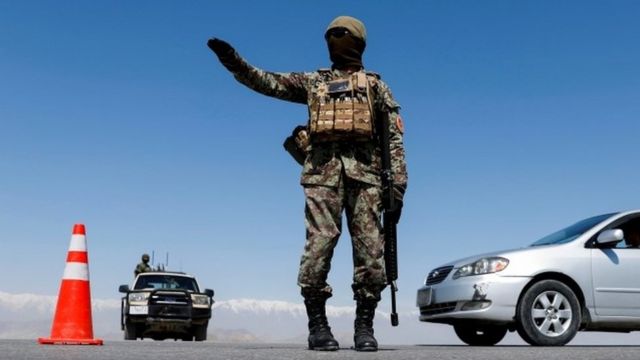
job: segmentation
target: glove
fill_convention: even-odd
[[[402,201],[397,201],[397,199],[394,203],[395,206],[393,210],[389,211],[386,211],[384,216],[391,220],[391,222],[396,224],[399,222],[401,215],[402,211],[403,203]]]
[[[386,211],[384,216],[391,220],[393,223],[397,224],[399,221],[401,216],[403,205],[403,200],[404,194],[406,190],[406,186],[402,185],[394,184],[393,190],[394,200],[394,207],[392,210]]]
[[[394,201],[399,203],[402,204],[404,195],[406,191],[406,185],[393,184],[395,185],[393,187]]]
[[[207,45],[221,60],[228,57],[235,51],[233,47],[228,43],[220,39],[216,38],[212,38],[208,40]]]
[[[239,56],[237,55],[235,49],[231,45],[224,41],[216,38],[211,38],[207,43],[208,47],[216,54],[219,60],[226,69],[233,73],[241,70],[242,63]]]
[[[306,126],[297,126],[289,137],[288,136],[283,144],[285,149],[294,159],[297,162],[301,165],[303,165],[307,155],[309,142],[308,136],[306,130]]]
[[[296,146],[302,151],[306,154],[309,150],[310,141],[307,129],[307,127],[299,125],[293,130],[292,135],[295,139]]]

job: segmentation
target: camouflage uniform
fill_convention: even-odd
[[[332,289],[326,281],[333,253],[342,229],[342,210],[346,211],[348,226],[352,240],[354,264],[353,287],[355,299],[379,301],[381,292],[386,284],[383,256],[383,241],[381,220],[381,159],[378,141],[362,142],[337,141],[333,142],[313,143],[304,162],[301,179],[306,199],[305,213],[306,241],[301,261],[298,282],[304,297],[330,297]],[[312,72],[273,73],[256,68],[249,64],[234,51],[223,62],[239,82],[262,94],[295,103],[306,104],[310,101],[319,83],[343,77],[348,73],[335,69]],[[387,85],[375,74],[367,73],[369,78],[373,78],[374,113],[385,112],[389,114],[390,142],[394,183],[402,188],[406,187],[407,179],[401,120],[398,113],[400,106],[394,99]]]
[[[147,254],[143,254],[142,257],[142,262],[138,264],[137,265],[134,271],[134,276],[136,276],[141,273],[145,272],[149,272],[152,271],[152,267],[150,267],[148,263],[149,259],[149,257]]]
[[[152,271],[152,269],[149,265],[142,262],[137,265],[135,270],[134,271],[134,275],[138,276],[137,275],[144,272],[148,272]]]

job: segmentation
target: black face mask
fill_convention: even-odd
[[[339,69],[356,68],[360,69],[363,68],[362,57],[366,44],[360,39],[355,37],[350,34],[343,34],[345,35],[337,37],[332,35],[327,36],[327,42],[331,60],[333,64],[333,68]]]

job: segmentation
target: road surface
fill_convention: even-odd
[[[40,345],[35,340],[0,340],[0,360],[52,360],[101,359],[138,360],[146,359],[157,360],[194,360],[217,359],[252,360],[272,359],[276,360],[311,359],[380,359],[401,360],[408,359],[451,360],[460,359],[523,360],[534,359],[557,360],[577,359],[581,360],[600,359],[631,359],[635,360],[640,358],[640,347],[634,346],[568,346],[556,348],[545,348],[525,346],[506,346],[482,347],[425,345],[405,346],[382,345],[381,350],[376,353],[359,353],[345,347],[334,353],[309,351],[301,344],[237,344],[206,342],[194,343],[167,341],[160,342],[148,341],[107,341],[104,346],[62,346]]]

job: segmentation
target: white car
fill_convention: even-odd
[[[157,340],[162,340],[168,338],[181,339],[185,341],[204,341],[207,337],[207,329],[211,314],[214,292],[210,288],[202,291],[195,277],[184,273],[155,271],[140,273],[135,279],[131,288],[127,285],[121,285],[118,291],[124,294],[121,304],[121,326],[124,331],[124,340],[132,340],[150,338]]]
[[[594,216],[583,220],[539,240],[525,248],[480,255],[448,263],[431,271],[425,279],[425,285],[418,290],[417,299],[421,321],[450,324],[462,341],[470,345],[493,345],[502,340],[507,331],[516,331],[528,344],[550,346],[567,344],[579,331],[603,331],[626,332],[640,330],[640,236],[640,210]]]

